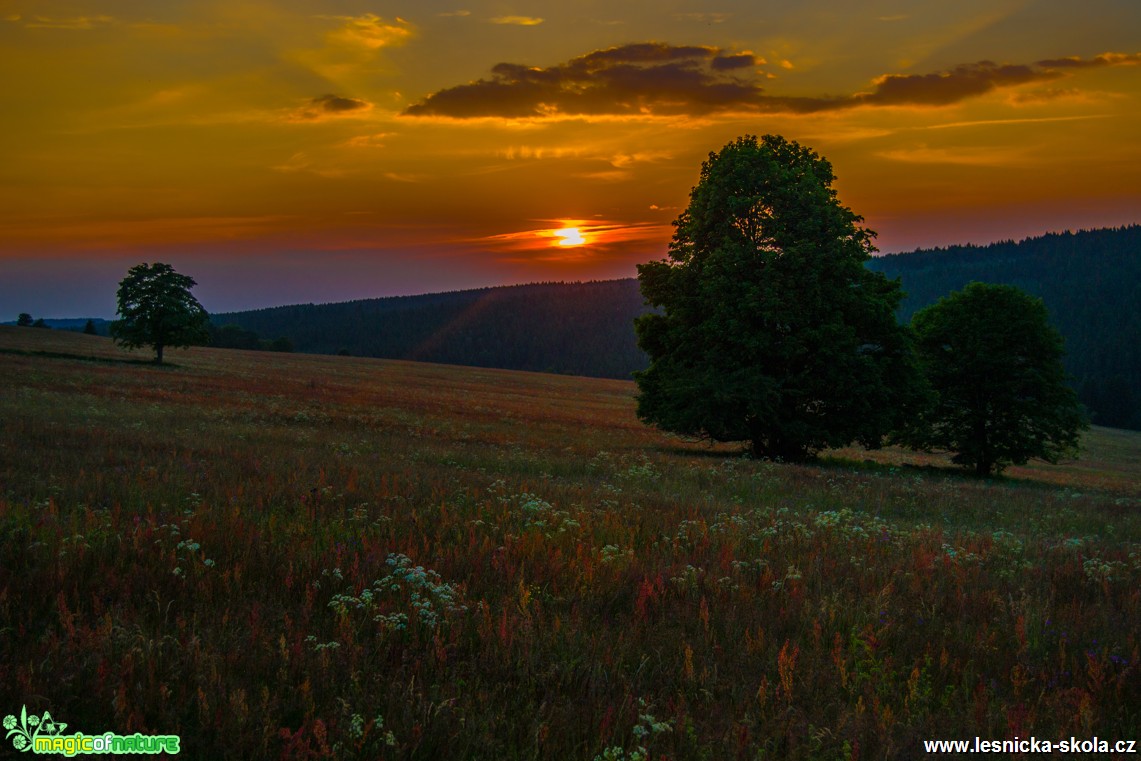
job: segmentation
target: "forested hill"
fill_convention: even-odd
[[[1141,430],[1141,225],[1128,227],[1046,235],[1017,242],[1009,241],[983,246],[959,246],[877,257],[868,265],[890,277],[900,277],[908,296],[901,309],[901,319],[909,320],[914,312],[972,281],[1012,284],[1044,300],[1054,324],[1066,339],[1066,367],[1081,398],[1097,424]]]
[[[643,309],[636,279],[579,283],[550,283],[499,287],[416,296],[382,298],[331,304],[289,306],[211,316],[216,325],[235,324],[264,336],[285,336],[298,352],[333,353],[601,377],[629,379],[631,371],[644,367],[647,360],[636,344],[632,322]]]
[[[264,336],[287,337],[298,351],[393,358],[628,379],[632,371],[645,367],[646,359],[636,345],[632,322],[644,309],[636,279],[570,284],[550,283],[318,305],[308,304],[212,316],[215,325],[235,324]],[[909,296],[903,307],[901,318],[974,280],[1015,285],[1044,299],[1054,323],[1067,339],[1067,369],[1080,396],[1100,425],[1141,429],[1141,225],[1126,228],[1059,234],[986,246],[961,246],[879,257],[868,265],[892,277],[900,277]]]

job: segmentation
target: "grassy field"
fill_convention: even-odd
[[[962,476],[938,457],[844,449],[808,467],[749,461],[733,449],[686,442],[642,426],[634,416],[632,383],[387,361],[197,349],[168,352],[169,367],[156,367],[96,336],[0,327],[0,715],[49,712],[71,732],[179,734],[187,758],[774,759],[904,759],[922,756],[922,739],[1141,738],[1141,434],[1094,428],[1079,462],[1018,468],[992,483]]]

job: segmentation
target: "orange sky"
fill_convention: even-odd
[[[506,283],[633,276],[635,263],[660,258],[704,157],[740,134],[778,133],[812,147],[834,163],[841,199],[878,231],[881,251],[1019,237],[1055,230],[1141,222],[1141,51],[1141,4],[1109,0],[962,0],[958,2],[552,2],[357,2],[353,0],[87,0],[76,2],[0,0],[0,72],[4,80],[0,149],[0,321],[26,310],[36,316],[112,316],[116,282],[137,261],[168,261],[200,283],[195,294],[210,311],[421,292]]]

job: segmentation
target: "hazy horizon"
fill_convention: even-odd
[[[332,298],[328,299],[304,298],[290,301],[269,303],[255,302],[224,308],[212,308],[201,299],[201,283],[192,290],[211,314],[220,314],[310,304],[330,304],[364,300],[397,297],[409,297],[492,288],[533,285],[552,282],[576,283],[637,278],[637,272],[626,275],[619,275],[612,277],[587,277],[578,279],[532,280],[504,283],[471,284],[433,290],[410,290],[403,292],[357,295],[344,298]],[[45,313],[34,313],[27,309],[20,309],[11,315],[0,314],[0,324],[13,323],[20,312],[30,312],[37,318],[42,317],[47,320],[100,319],[111,321],[115,319],[115,302],[114,295],[120,279],[126,272],[126,268],[139,262],[132,261],[118,274],[108,271],[106,280],[110,285],[99,294],[99,300],[108,302],[110,311],[102,313],[84,313],[74,309],[69,314]],[[1017,242],[1056,233],[1083,232],[1083,228],[1077,230],[1063,229],[1043,231],[1039,233],[1017,237],[999,237],[985,241],[950,242],[900,251],[877,251],[873,256],[889,256],[952,246],[984,246],[1011,240]],[[8,288],[0,284],[0,295]],[[1128,223],[1120,227],[1138,223]]]

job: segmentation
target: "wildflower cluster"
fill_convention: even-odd
[[[357,594],[334,594],[328,605],[340,616],[349,616],[354,610],[371,616],[384,630],[395,631],[407,630],[413,621],[428,629],[433,629],[441,625],[448,614],[468,611],[460,592],[454,585],[444,582],[438,573],[422,566],[413,566],[410,557],[394,552],[387,557],[386,564],[390,569],[388,574],[376,580]],[[340,569],[334,569],[334,577],[341,578]]]
[[[504,498],[515,502],[523,519],[523,529],[539,531],[550,538],[580,529],[580,523],[566,510],[559,509],[540,497],[527,493],[523,493],[514,498]]]
[[[158,526],[158,530],[167,532],[167,541],[178,541],[174,548],[175,566],[172,570],[173,575],[182,578],[193,572],[213,568],[216,561],[207,557],[200,543],[189,537],[183,538],[183,530],[187,529],[195,513],[195,508],[200,504],[201,498],[197,493],[191,492],[184,500],[187,506],[180,520]],[[161,545],[163,540],[159,539],[154,543]]]
[[[673,731],[674,725],[672,720],[660,721],[648,712],[648,708],[644,699],[638,698],[639,707],[638,722],[631,730],[637,744],[633,749],[628,750],[622,746],[611,746],[605,749],[602,753],[595,756],[594,761],[647,761],[650,757],[649,751],[646,746],[650,743],[659,735]]]

